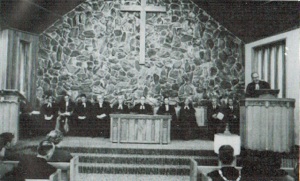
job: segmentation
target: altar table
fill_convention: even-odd
[[[111,134],[110,138],[113,143],[147,143],[162,144],[166,144],[170,143],[171,115],[154,115],[132,114],[110,114],[111,122]]]

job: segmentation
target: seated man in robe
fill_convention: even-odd
[[[111,112],[117,114],[127,114],[129,113],[129,109],[128,106],[124,104],[124,97],[123,95],[119,95],[117,98],[117,102],[118,100],[117,104],[113,105],[112,110]]]
[[[199,136],[199,131],[198,126],[196,120],[195,112],[196,112],[192,104],[192,100],[190,98],[186,98],[184,103],[181,107],[179,114],[179,118],[178,119],[181,125],[182,131],[182,138],[186,140],[198,138]]]
[[[91,116],[92,116],[91,112],[92,108],[92,104],[89,101],[88,102],[85,94],[81,94],[79,97],[80,99],[75,107],[74,112],[74,119],[76,126],[71,126],[74,127],[75,127],[75,135],[80,136],[91,136],[91,132],[90,131],[92,126],[91,121]]]
[[[214,96],[211,100],[211,104],[208,105],[207,110],[208,128],[208,138],[212,140],[214,138],[214,134],[218,133],[222,133],[224,132],[226,127],[224,111],[218,103],[218,99],[215,97]],[[223,118],[222,116],[223,114]]]
[[[213,181],[225,181],[229,180],[234,181],[240,181],[241,179],[241,175],[239,170],[232,166],[232,164],[235,158],[234,157],[234,149],[229,145],[224,145],[219,148],[219,159],[222,165],[221,164],[221,169],[213,171],[207,174]]]
[[[57,122],[58,126],[57,124],[58,129],[64,133],[65,134],[66,134],[73,128],[70,128],[70,125],[72,125],[71,121],[71,117],[75,107],[75,103],[74,102],[70,100],[70,95],[69,95],[66,93],[64,93],[63,96],[63,98],[58,105],[58,113],[60,117],[59,121]]]
[[[45,103],[42,105],[41,110],[41,114],[42,118],[41,127],[42,130],[40,134],[44,135],[51,131],[51,130],[55,129],[56,124],[56,120],[58,112],[58,108],[56,103],[55,103],[53,98],[52,95],[46,95],[45,98]]]
[[[229,97],[227,100],[228,105],[227,106],[225,112],[227,120],[226,118],[226,120],[228,124],[229,128],[229,131],[233,134],[239,134],[239,127],[240,115],[239,106],[236,102],[235,105],[232,97]]]
[[[141,96],[140,101],[141,102],[137,104],[132,108],[132,112],[140,114],[153,114],[153,111],[152,106],[146,103],[145,102],[145,98],[146,100],[145,96]]]
[[[50,160],[55,150],[55,148],[54,144],[48,141],[41,141],[38,147],[38,152],[37,156],[29,155],[23,156],[20,160],[17,167],[11,172],[5,176],[6,177],[2,180],[9,181],[23,181],[26,179],[49,179],[49,176],[55,172],[56,172],[56,168],[46,162]]]
[[[257,92],[256,94],[255,90],[266,89],[270,89],[270,84],[267,82],[260,80],[259,79],[259,74],[256,72],[254,72],[251,74],[252,82],[247,85],[246,92],[246,97],[258,97]]]
[[[111,111],[110,105],[108,102],[104,101],[104,99],[103,95],[98,95],[97,98],[97,104],[96,102],[93,106],[93,116],[94,114],[93,122],[94,120],[93,126],[94,124],[93,132],[93,136],[102,136],[106,138],[109,138],[110,134],[110,119],[109,115]]]
[[[172,116],[171,125],[171,139],[182,139],[181,132],[181,126],[179,121],[177,121],[176,111],[174,106],[169,104],[170,102],[168,97],[165,97],[164,100],[163,104],[160,106],[157,112],[158,115],[170,115]]]

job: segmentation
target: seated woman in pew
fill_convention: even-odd
[[[195,112],[196,112],[192,104],[192,100],[190,98],[186,98],[184,103],[181,107],[179,115],[179,119],[178,119],[181,125],[181,129],[182,137],[184,140],[194,139],[199,138],[199,130],[198,125],[196,119]]]
[[[25,181],[25,179],[48,179],[50,175],[56,172],[56,168],[46,162],[50,160],[55,150],[55,148],[54,144],[46,140],[45,140],[41,142],[40,143],[38,147],[38,152],[37,156],[30,155],[24,156],[21,158],[19,162],[17,167],[11,172],[5,175],[5,177],[1,180],[6,181]]]
[[[241,175],[240,171],[233,166],[232,165],[233,162],[235,158],[234,157],[234,149],[229,145],[224,145],[219,148],[219,159],[222,165],[223,166],[219,169],[211,172],[206,175],[211,178],[214,181],[229,181],[227,180],[234,181],[240,181],[241,179]]]

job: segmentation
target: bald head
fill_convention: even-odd
[[[259,74],[257,72],[253,72],[251,75],[252,81],[257,84],[258,82],[259,84]]]

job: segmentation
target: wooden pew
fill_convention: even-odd
[[[190,159],[190,181],[212,181],[212,179],[211,178],[207,176],[207,174],[213,171],[222,168],[219,166],[198,166],[197,162],[193,159]],[[269,179],[275,181],[295,181],[295,179],[291,176],[293,175],[292,168],[280,168],[288,172],[289,175],[288,175],[284,177],[277,177],[267,178]],[[243,181],[250,181],[265,180],[266,178],[254,177],[252,178],[242,178]],[[241,167],[235,167],[240,170],[243,168]]]
[[[25,179],[25,181],[62,181],[61,174],[61,169],[58,169],[56,172],[50,175],[49,179]]]
[[[79,165],[79,156],[75,156],[71,159],[70,164],[70,181],[78,181]]]

